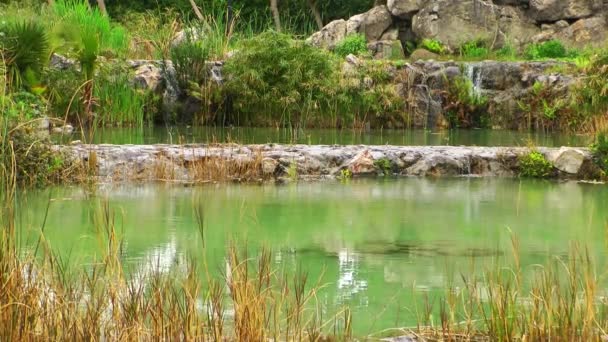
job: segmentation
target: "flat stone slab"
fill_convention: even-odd
[[[127,181],[157,181],[202,182],[229,180],[246,181],[297,178],[308,179],[393,175],[400,176],[436,176],[516,177],[519,173],[519,156],[530,153],[530,149],[522,147],[424,146],[376,146],[354,145],[347,146],[327,145],[280,145],[276,144],[254,145],[236,145],[232,144],[214,145],[95,145],[79,144],[55,146],[56,150],[60,151],[73,160],[89,166],[100,181],[116,182]],[[535,149],[556,165],[554,172],[555,178],[588,179],[594,168],[591,152],[585,148],[550,148],[540,147]]]

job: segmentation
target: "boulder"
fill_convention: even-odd
[[[439,55],[429,51],[425,49],[416,49],[411,53],[410,58],[413,61],[423,60],[421,61],[429,60],[436,60],[440,57]]]
[[[142,89],[149,90],[153,92],[157,92],[161,91],[162,86],[164,77],[163,77],[161,69],[152,63],[149,63],[138,66],[134,73],[134,77],[132,81],[135,87]]]
[[[50,61],[50,67],[57,70],[66,70],[71,69],[76,67],[77,62],[73,59],[68,58],[64,56],[60,55],[54,52],[51,56]]]
[[[421,0],[388,0],[387,6],[392,15],[404,19],[408,19],[410,18],[421,9],[425,1]]]
[[[347,33],[347,24],[345,20],[339,19],[341,20],[335,20],[326,25],[324,28],[317,32],[307,39],[308,43],[316,47],[330,49],[328,50],[333,50],[338,42],[345,38]]]
[[[559,170],[566,173],[574,175],[578,174],[586,158],[585,153],[578,149],[566,147],[563,147],[558,151],[549,156],[548,160],[552,162],[555,167]]]
[[[374,164],[374,160],[372,155],[370,151],[366,149],[366,150],[360,152],[348,163],[347,167],[350,172],[354,175],[358,175],[371,174],[376,173],[376,167]]]
[[[588,17],[603,9],[604,5],[602,0],[529,0],[530,16],[537,22],[554,22],[560,20],[568,20],[584,18]]]
[[[382,36],[392,25],[392,18],[391,14],[386,6],[376,6],[367,12],[363,14],[363,20],[359,29],[358,33],[364,34],[368,41],[374,41],[379,40]]]
[[[190,27],[176,33],[173,38],[171,44],[172,47],[175,47],[184,43],[188,41],[198,41],[202,40],[205,35],[204,29],[195,27]]]
[[[406,58],[404,52],[401,42],[398,40],[382,40],[368,44],[368,48],[372,53],[375,59],[385,59],[398,60]]]
[[[501,46],[505,41],[509,40],[518,45],[527,43],[530,37],[541,30],[528,20],[522,10],[516,7],[500,6],[488,2],[477,0],[464,0],[460,1],[440,0],[426,3],[426,5],[413,17],[412,26],[414,34],[420,39],[428,38],[437,39],[454,51],[465,42],[481,39],[493,43],[495,47]]]
[[[605,42],[608,37],[606,30],[608,24],[604,16],[597,16],[578,20],[570,25],[556,24],[551,26],[542,32],[534,36],[532,40],[536,42],[540,42],[549,40],[556,39],[571,47],[583,48],[589,45],[597,47],[603,47]]]

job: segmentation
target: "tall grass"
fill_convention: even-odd
[[[156,110],[153,105],[154,95],[142,90],[134,89],[128,76],[120,73],[97,82],[94,91],[95,97],[100,104],[97,108],[94,126],[131,126],[142,127],[153,119],[151,114]]]

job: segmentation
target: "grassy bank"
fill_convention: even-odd
[[[0,6],[2,17],[0,46],[3,67],[7,69],[6,98],[21,105],[26,118],[55,117],[81,128],[104,126],[136,126],[181,123],[202,125],[237,126],[364,128],[368,126],[400,128],[413,126],[416,105],[407,94],[413,88],[404,69],[407,58],[401,55],[378,61],[371,59],[364,36],[349,36],[331,52],[310,47],[303,40],[302,30],[274,32],[272,22],[246,13],[235,11],[230,18],[221,6],[208,8],[200,19],[192,19],[176,11],[123,14],[119,22],[82,1],[57,0],[52,6],[15,2]],[[507,46],[495,51],[484,41],[465,42],[457,51],[450,51],[440,42],[427,39],[405,46],[406,55],[420,50],[435,53],[434,58],[466,61],[487,59],[508,60],[538,60],[557,59],[568,63],[553,71],[584,75],[567,91],[545,88],[540,84],[517,104],[528,121],[518,129],[576,132],[596,132],[606,125],[605,51],[588,49],[580,50],[567,49],[558,41],[532,44],[519,51]],[[471,95],[471,80],[456,78],[441,93],[447,127],[490,127],[490,121],[486,116],[490,106],[486,98]],[[132,84],[134,70],[126,68],[126,60],[170,60],[175,67],[175,84],[180,90],[174,94],[162,93],[169,84],[161,84],[150,89],[139,89]],[[225,82],[219,87],[211,78],[206,62],[226,59],[223,70]],[[361,65],[344,69],[344,57],[349,54],[360,56]],[[49,68],[49,62],[54,52],[72,59]],[[167,96],[177,97],[176,106],[165,106],[163,100]],[[161,63],[160,68],[165,71],[168,65]]]

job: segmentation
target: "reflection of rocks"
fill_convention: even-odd
[[[158,174],[162,173],[163,179],[187,182],[200,181],[196,174],[206,171],[192,168],[205,162],[214,161],[218,169],[224,164],[235,170],[248,166],[259,167],[260,174],[265,173],[280,178],[286,176],[290,165],[296,165],[298,177],[327,177],[334,178],[341,175],[344,168],[348,168],[354,175],[365,174],[375,174],[376,168],[375,161],[384,160],[394,167],[393,172],[403,176],[462,176],[513,177],[519,173],[518,156],[529,153],[528,148],[506,147],[404,146],[385,146],[267,145],[83,145],[59,146],[55,147],[88,164],[89,157],[94,154],[97,161],[97,174],[102,179],[119,181],[159,179]],[[560,171],[557,177],[566,178],[582,178],[593,176],[594,168],[590,151],[583,148],[538,148],[540,152],[550,159],[557,154],[556,165]]]

